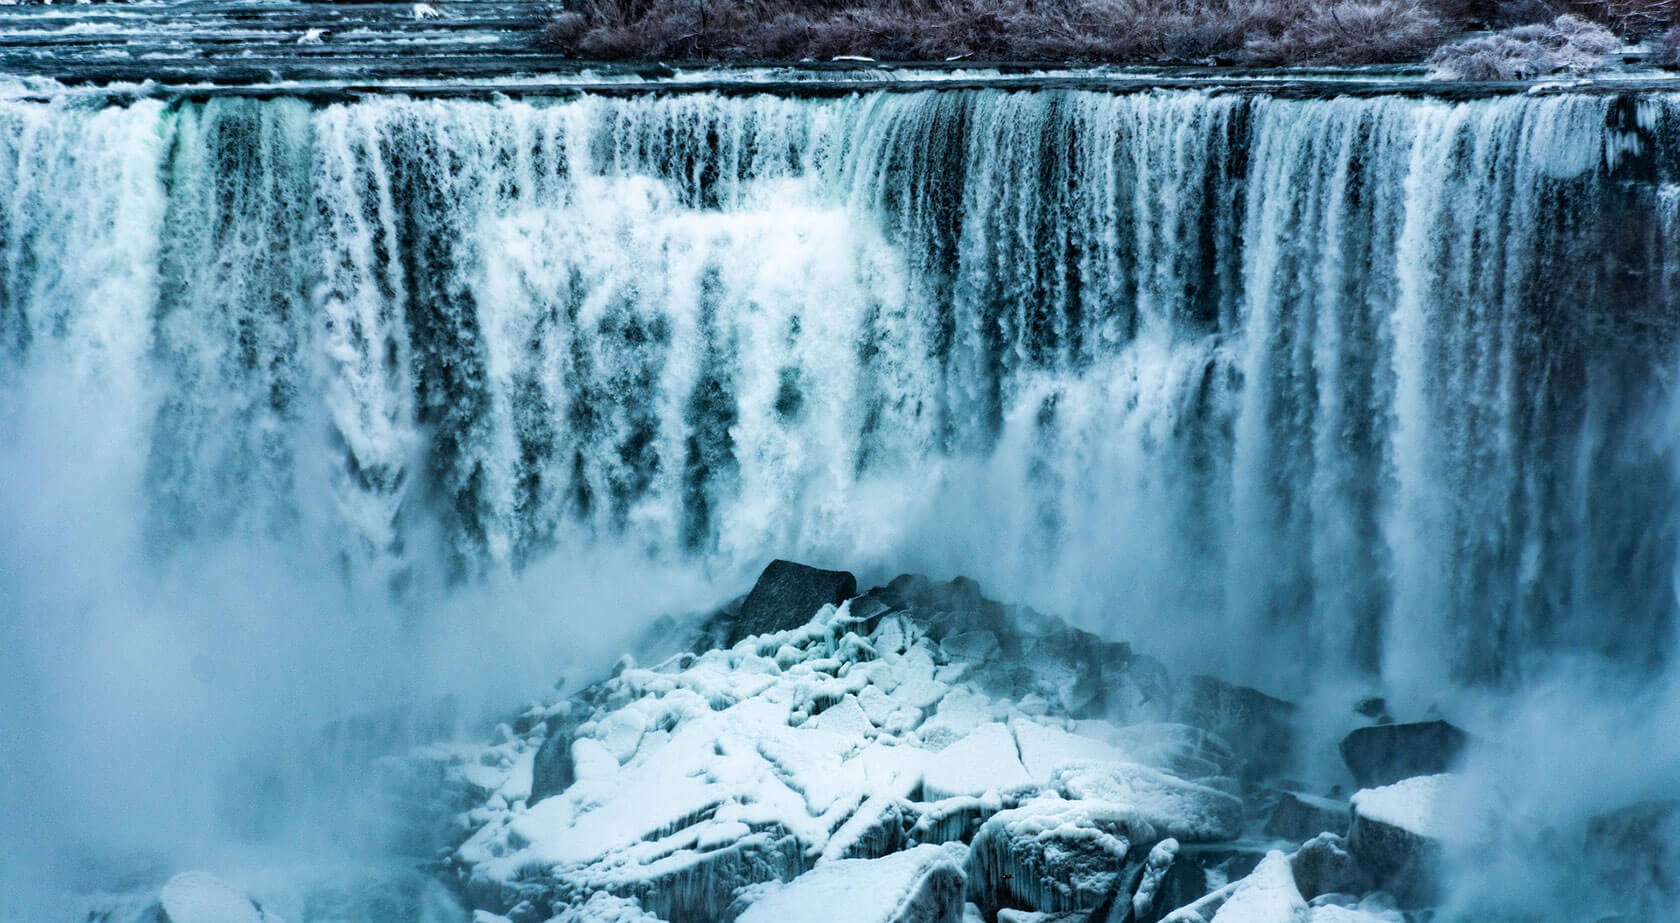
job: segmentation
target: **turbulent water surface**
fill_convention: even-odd
[[[1255,93],[959,90],[807,98],[707,93],[485,101],[385,97],[335,104],[235,96],[190,102],[20,99],[0,103],[0,448],[6,515],[22,525],[0,549],[0,603],[98,640],[102,619],[51,583],[110,578],[129,559],[192,590],[211,573],[218,620],[260,607],[292,658],[343,618],[316,595],[249,589],[240,547],[281,547],[311,581],[396,603],[408,628],[440,598],[564,561],[631,560],[732,586],[772,557],[980,576],[994,596],[1024,599],[1187,664],[1298,694],[1315,676],[1362,677],[1433,694],[1449,681],[1511,685],[1557,654],[1602,654],[1633,675],[1661,666],[1675,614],[1674,337],[1680,267],[1680,96],[1607,94],[1289,99]],[[81,641],[47,644],[24,621],[8,629],[42,676]],[[583,604],[567,630],[616,620],[610,604]],[[61,715],[38,704],[12,730]],[[561,589],[517,617],[570,601]]]

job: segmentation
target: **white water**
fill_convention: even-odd
[[[284,725],[465,681],[512,693],[545,685],[572,647],[608,647],[652,612],[727,596],[777,555],[863,570],[974,574],[994,597],[1026,600],[1188,666],[1300,695],[1317,679],[1365,683],[1422,706],[1459,682],[1516,683],[1557,656],[1599,656],[1635,674],[1663,660],[1673,622],[1676,537],[1671,404],[1677,234],[1672,100],[1538,95],[1455,103],[1395,97],[1304,101],[1184,92],[1120,95],[1049,92],[878,94],[827,100],[702,95],[533,102],[379,100],[314,108],[296,100],[114,105],[0,103],[0,599],[9,750],[52,750],[5,781],[14,792],[110,790],[109,813],[143,798],[141,841],[185,786],[154,787],[156,769],[211,728],[230,731],[206,766]],[[133,780],[98,757],[113,740],[138,751]]]

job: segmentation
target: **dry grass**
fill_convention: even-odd
[[[1622,43],[1609,29],[1571,15],[1563,15],[1548,24],[1525,25],[1443,46],[1430,56],[1431,76],[1436,79],[1494,81],[1518,80],[1559,73],[1585,74],[1601,67],[1605,55]]]
[[[858,56],[892,61],[936,61],[958,59],[1088,62],[1348,65],[1420,61],[1464,28],[1505,26],[1550,21],[1563,10],[1596,5],[1592,18],[1616,22],[1629,31],[1661,29],[1680,0],[576,0],[547,27],[550,40],[568,54],[595,60],[772,61]]]

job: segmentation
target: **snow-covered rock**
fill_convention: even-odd
[[[1352,815],[1348,839],[1352,853],[1384,889],[1393,893],[1408,906],[1427,904],[1433,897],[1434,880],[1444,842],[1465,840],[1467,820],[1452,802],[1460,777],[1448,773],[1408,778],[1394,784],[1355,792],[1351,799]]]
[[[750,635],[771,633],[797,627],[805,623],[825,605],[836,605],[858,594],[856,578],[848,572],[824,570],[784,560],[775,560],[767,566],[744,601],[738,619],[734,621],[726,640],[728,644]]]
[[[463,833],[448,860],[460,890],[474,907],[525,921],[552,917],[705,921],[746,913],[752,920],[825,907],[817,894],[895,894],[922,919],[960,919],[963,890],[978,911],[1111,912],[1149,923],[1183,903],[1203,907],[1208,921],[1235,886],[1200,901],[1209,889],[1249,874],[1260,846],[1231,843],[1244,831],[1244,782],[1288,748],[1293,706],[1252,690],[1198,677],[1174,690],[1159,663],[1033,611],[986,600],[973,580],[932,581],[908,575],[858,597],[848,575],[778,561],[741,602],[663,633],[694,649],[645,651],[562,702],[538,702],[478,753],[463,752],[449,770],[477,800],[459,819]],[[831,902],[848,919],[899,919],[896,911],[855,900]]]
[[[158,919],[163,923],[280,923],[276,917],[265,915],[250,896],[204,871],[191,871],[176,875],[167,882],[160,892]]]
[[[1134,843],[1150,843],[1156,840],[1154,829],[1128,809],[1095,801],[1069,801],[1051,795],[995,815],[984,824],[974,838],[968,862],[970,899],[984,911],[995,912],[999,907],[1012,906],[1052,913],[1073,911],[1094,912],[1113,903],[1128,872],[1127,861]]]
[[[940,846],[924,844],[878,859],[846,859],[823,864],[785,885],[774,886],[748,906],[738,920],[742,923],[781,923],[796,920],[806,923],[959,923],[963,916],[964,873],[961,865],[967,850],[959,845]]]
[[[1090,761],[1067,763],[1057,768],[1052,775],[1050,786],[1067,798],[1093,800],[1124,807],[1163,836],[1169,836],[1184,842],[1203,842],[1236,838],[1241,829],[1243,808],[1241,799],[1219,790],[1175,777],[1160,771],[1135,763]]]
[[[1289,862],[1282,852],[1274,851],[1267,855],[1249,875],[1238,883],[1209,923],[1307,923],[1312,912],[1297,888]]]

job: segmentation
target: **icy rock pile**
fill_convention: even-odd
[[[541,703],[499,731],[496,743],[451,771],[473,797],[447,864],[466,900],[488,919],[527,923],[594,920],[749,920],[944,921],[1048,918],[1142,923],[1247,920],[1399,920],[1346,834],[1349,807],[1276,780],[1292,749],[1294,705],[1201,675],[1173,684],[1159,662],[1030,610],[988,600],[972,579],[937,583],[910,574],[857,596],[850,575],[777,561],[742,604],[718,612],[692,630],[693,647],[644,668],[625,658],[611,676],[564,701]],[[754,625],[781,626],[734,639],[744,604]]]

